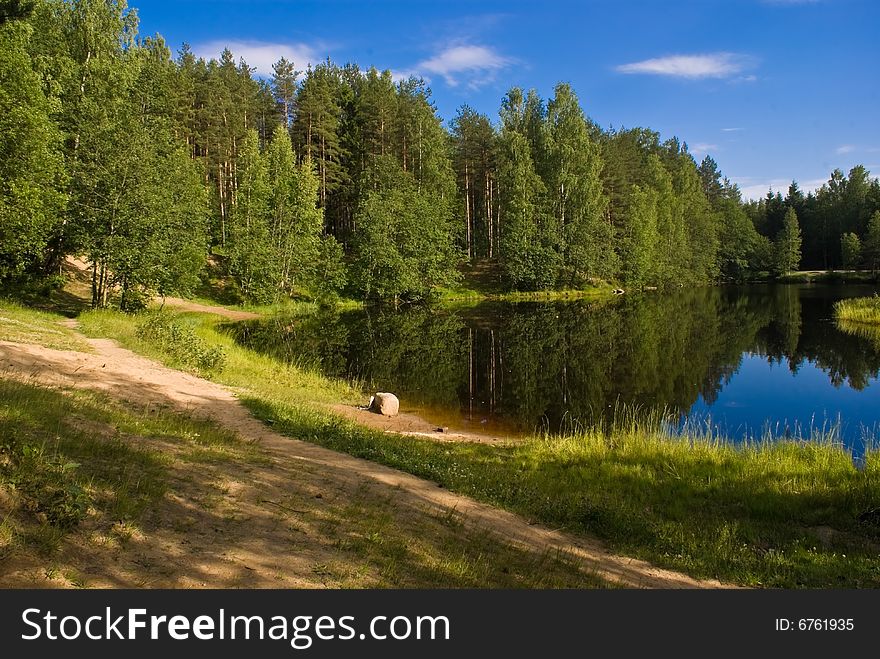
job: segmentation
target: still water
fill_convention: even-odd
[[[611,302],[489,303],[463,308],[372,309],[344,312],[326,311],[309,318],[280,317],[234,325],[231,329],[239,342],[283,360],[315,366],[329,375],[362,380],[367,389],[393,391],[401,397],[404,408],[414,409],[437,424],[473,430],[521,432],[542,428],[554,431],[608,417],[624,407],[666,410],[682,423],[709,425],[734,440],[765,434],[808,436],[815,430],[834,428],[838,438],[858,454],[880,426],[880,329],[836,326],[832,316],[833,303],[840,298],[874,294],[876,286],[811,285],[710,287],[642,295],[626,295]]]

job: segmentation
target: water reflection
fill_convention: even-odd
[[[316,366],[329,375],[362,379],[368,388],[393,390],[424,410],[451,413],[473,423],[485,422],[527,431],[542,425],[554,430],[574,419],[589,423],[608,414],[620,403],[710,419],[733,437],[758,434],[767,426],[803,430],[840,417],[845,441],[853,444],[880,420],[877,379],[880,372],[880,333],[836,327],[831,317],[834,300],[873,293],[874,287],[800,286],[710,287],[678,290],[671,294],[633,296],[603,304],[582,301],[551,303],[486,304],[464,309],[371,310],[347,312],[324,311],[307,318],[282,317],[238,324],[231,329],[239,342],[279,358]]]

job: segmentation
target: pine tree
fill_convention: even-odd
[[[319,180],[319,205],[328,215],[328,228],[336,236],[344,236],[346,228],[338,212],[330,211],[331,197],[340,186],[347,182],[348,176],[343,167],[344,150],[341,144],[339,135],[342,111],[339,102],[341,94],[338,71],[326,62],[307,72],[299,93],[296,120],[293,127],[293,132],[296,146],[302,158],[310,160],[316,167]]]
[[[296,80],[301,71],[295,70],[294,64],[283,57],[273,64],[273,73],[271,82],[273,94],[277,102],[282,119],[282,123],[287,129],[291,126],[294,116],[294,102],[297,86]]]
[[[722,197],[723,191],[723,187],[721,181],[721,174],[715,161],[707,154],[701,162],[698,169],[704,195],[712,205],[717,204]]]
[[[377,156],[390,154],[395,130],[394,123],[397,111],[397,96],[390,70],[381,72],[372,67],[367,72],[357,92],[357,104],[356,109],[361,141],[361,152],[365,168],[367,155]]]
[[[495,155],[495,132],[487,117],[466,106],[460,107],[457,116],[451,121],[451,129],[453,148],[453,162],[460,192],[464,202],[465,238],[465,248],[469,258],[493,257],[497,255],[498,235],[500,231]]]

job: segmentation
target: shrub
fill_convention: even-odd
[[[197,335],[192,327],[186,325],[163,313],[149,313],[137,327],[136,334],[139,338],[148,342],[163,350],[186,367],[200,371],[212,370],[218,372],[224,368],[226,359],[225,351],[219,346],[211,346]]]

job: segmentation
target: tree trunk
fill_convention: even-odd
[[[327,183],[326,170],[326,144],[325,137],[322,133],[321,140],[321,175],[322,179],[321,192],[321,208],[326,208]]]
[[[465,162],[465,177],[466,199],[466,239],[468,260],[472,260],[471,235],[470,191],[468,165],[466,160]]]
[[[97,281],[98,266],[97,261],[94,260],[92,270],[92,282],[91,286],[92,294],[92,300],[91,305],[93,309],[97,307],[98,303],[98,279]]]
[[[468,395],[468,420],[472,420],[473,416],[474,384],[473,351],[473,328],[468,328],[468,339],[469,355],[468,360],[469,372]]]
[[[491,211],[489,203],[490,196],[489,192],[490,188],[488,171],[485,172],[485,215],[487,231],[488,247],[488,256],[491,260],[493,256],[493,229]]]

